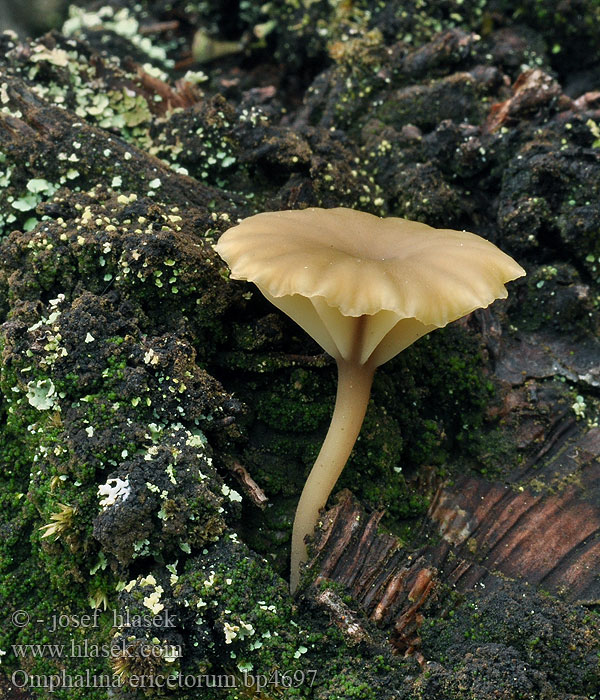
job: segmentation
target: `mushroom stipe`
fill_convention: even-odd
[[[215,249],[231,268],[231,278],[253,282],[270,302],[293,319],[337,361],[338,385],[332,421],[320,452],[306,482],[297,507],[292,536],[290,588],[293,593],[298,585],[302,562],[306,561],[305,537],[311,535],[326,501],[347,461],[362,425],[376,368],[431,331],[508,295],[504,284],[526,274],[518,264],[489,241],[469,232],[435,229],[421,223],[398,218],[383,218],[347,208],[311,209],[262,213],[248,218],[222,235]]]

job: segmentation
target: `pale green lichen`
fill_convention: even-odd
[[[27,397],[29,404],[38,410],[45,411],[54,407],[58,397],[56,393],[56,389],[54,384],[51,379],[32,381],[27,384]]]
[[[167,68],[173,67],[173,61],[169,59],[164,48],[153,44],[150,38],[140,33],[140,23],[130,12],[128,8],[115,9],[109,6],[104,6],[95,11],[88,11],[72,4],[69,9],[69,17],[62,26],[62,33],[66,36],[76,36],[86,31],[97,31],[101,28],[105,30],[111,31],[120,36],[127,39],[151,59],[157,61]]]

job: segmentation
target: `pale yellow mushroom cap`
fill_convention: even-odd
[[[378,329],[369,347],[362,352],[362,362],[397,323],[405,319],[412,335],[401,342],[395,352],[387,351],[376,362],[381,364],[422,335],[508,295],[504,284],[526,274],[520,265],[490,242],[472,233],[433,228],[424,224],[399,218],[380,218],[370,214],[345,208],[324,209],[311,208],[264,213],[249,217],[223,234],[215,249],[229,265],[232,278],[254,282],[267,298],[297,321],[333,356],[344,355],[344,338],[330,328],[333,316],[333,324],[348,325],[341,317],[378,316],[377,326],[384,320],[385,331]],[[307,317],[315,312],[327,327],[326,337]]]

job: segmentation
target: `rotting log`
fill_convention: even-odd
[[[549,342],[539,348],[530,336],[506,342],[498,338],[496,376],[504,386],[503,416],[516,446],[527,457],[508,469],[504,480],[491,480],[472,472],[449,483],[439,483],[421,528],[422,548],[406,550],[398,538],[379,529],[385,510],[368,513],[347,489],[339,493],[334,506],[324,513],[312,547],[308,567],[317,574],[307,595],[314,596],[326,580],[345,586],[369,619],[389,632],[391,643],[398,654],[416,654],[420,662],[425,662],[419,652],[419,628],[423,621],[422,608],[442,584],[464,594],[479,587],[493,589],[507,579],[526,582],[579,605],[597,606],[600,593],[600,428],[575,419],[574,412],[535,384],[553,371],[584,378],[590,383],[597,382],[597,369],[592,358],[598,357],[596,339],[590,339],[573,352],[565,342]],[[486,311],[479,320],[490,336],[495,325]]]

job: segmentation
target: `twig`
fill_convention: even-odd
[[[257,507],[264,509],[267,504],[269,499],[261,488],[253,479],[250,475],[247,469],[234,458],[229,457],[224,460],[227,467],[234,474],[246,493]]]

